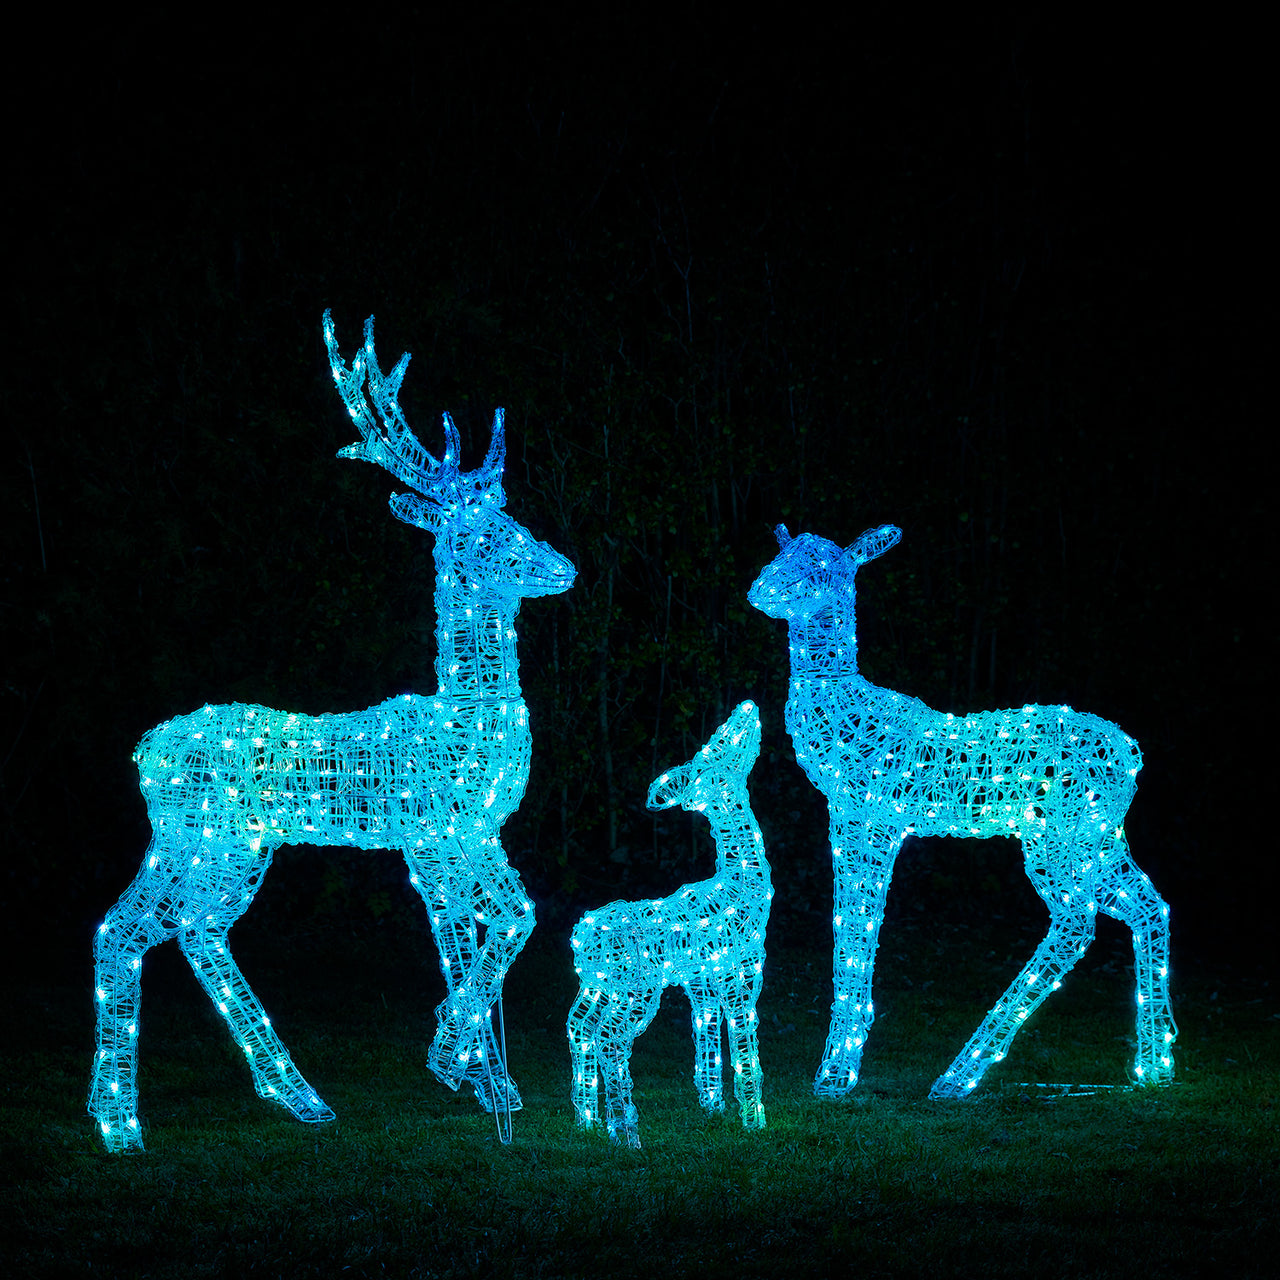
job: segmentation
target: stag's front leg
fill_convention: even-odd
[[[1052,992],[1060,987],[1062,978],[1083,955],[1094,935],[1095,916],[1082,908],[1065,913],[1060,907],[1051,919],[1049,931],[1029,961],[988,1014],[947,1070],[934,1082],[929,1095],[932,1099],[970,1097],[989,1067],[1004,1058],[1013,1039],[1031,1015]]]
[[[702,1107],[709,1112],[723,1112],[725,1107],[723,1083],[722,1034],[722,1011],[720,1001],[712,983],[694,980],[687,984],[686,991],[690,1001],[695,1049],[695,1083]]]
[[[458,867],[439,879],[427,896],[449,993],[437,1011],[439,1024],[429,1058],[431,1069],[453,1089],[466,1080],[485,1109],[518,1109],[522,1105],[517,1088],[506,1070],[491,1018],[507,971],[534,927],[534,910],[515,871],[504,861],[496,838],[460,855]],[[469,872],[464,880],[457,872]]]
[[[238,1046],[247,1059],[258,1096],[283,1106],[302,1122],[319,1123],[334,1120],[334,1114],[299,1072],[233,958],[226,941],[229,923],[203,921],[201,927],[190,930],[180,936],[180,946],[200,983],[227,1024]]]
[[[456,1091],[464,1075],[463,1063],[459,1061],[459,1047],[467,1055],[474,1037],[466,1034],[466,1018],[471,1003],[465,985],[465,977],[472,969],[477,948],[477,932],[469,894],[451,869],[438,867],[418,853],[407,853],[411,883],[427,905],[432,931],[438,947],[441,969],[446,981],[447,995],[436,1010],[437,1027],[428,1055],[428,1066],[441,1082]]]
[[[501,998],[506,975],[535,926],[534,908],[517,873],[506,862],[496,838],[482,850],[491,860],[473,889],[473,914],[481,930],[479,950],[467,982],[476,996],[476,1008],[483,1008],[477,1046],[464,1074],[482,1107],[491,1112],[505,1109],[516,1110],[523,1106],[518,1089],[508,1071],[504,1048],[498,1041],[493,1022],[494,1010]]]
[[[872,997],[872,983],[878,939],[893,864],[902,841],[902,832],[855,821],[833,826],[832,847],[834,878],[834,944],[833,973],[834,995],[829,1033],[822,1060],[815,1077],[815,1095],[827,1097],[843,1097],[856,1085],[865,1042],[875,1015]]]

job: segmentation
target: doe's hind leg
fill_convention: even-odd
[[[963,1098],[971,1095],[990,1066],[1004,1058],[1014,1037],[1034,1011],[1060,984],[1062,978],[1083,955],[1094,935],[1094,915],[1081,911],[1052,916],[1049,930],[1031,958],[988,1014],[946,1071],[934,1083],[928,1095],[932,1098]]]
[[[1134,951],[1137,1050],[1132,1070],[1134,1081],[1144,1085],[1170,1084],[1174,1076],[1173,1044],[1178,1030],[1172,1014],[1169,990],[1169,909],[1148,878],[1132,861],[1122,832],[1117,832],[1112,846],[1100,860],[1097,888],[1099,908],[1130,928]]]

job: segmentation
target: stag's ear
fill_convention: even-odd
[[[399,519],[409,524],[435,534],[440,534],[444,529],[446,522],[440,508],[419,495],[411,493],[399,493],[391,495],[389,504],[394,515]]]
[[[775,528],[774,533],[780,549],[785,549],[792,539],[785,525],[780,523]]]

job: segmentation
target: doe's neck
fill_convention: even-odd
[[[858,674],[856,631],[853,621],[846,622],[828,610],[803,620],[789,622],[788,634],[792,680],[847,679]]]

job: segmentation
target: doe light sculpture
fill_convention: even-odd
[[[761,729],[756,706],[744,701],[689,763],[660,775],[649,788],[648,807],[656,809],[678,806],[708,816],[717,847],[716,876],[681,888],[667,898],[632,903],[617,901],[584,915],[572,933],[573,960],[582,985],[566,1024],[572,1057],[572,1096],[579,1125],[591,1128],[599,1119],[599,1085],[604,1085],[603,1120],[612,1139],[640,1147],[629,1062],[634,1041],[654,1019],[665,986],[682,985],[690,999],[695,1047],[695,1081],[702,1106],[709,1111],[724,1110],[721,1043],[722,1019],[727,1022],[734,1088],[745,1127],[765,1127],[755,1008],[762,982],[765,934],[773,891],[762,835],[752,811],[745,781],[759,752]]]
[[[971,1095],[991,1064],[1004,1058],[1017,1031],[1078,960],[1093,938],[1098,910],[1124,922],[1132,931],[1136,970],[1137,1050],[1132,1077],[1141,1084],[1164,1084],[1173,1078],[1172,1045],[1176,1035],[1168,994],[1168,907],[1130,857],[1123,827],[1142,761],[1137,743],[1111,722],[1067,707],[1036,706],[958,716],[935,711],[915,698],[875,686],[857,672],[854,581],[857,568],[897,543],[901,531],[890,524],[867,531],[846,549],[808,533],[791,537],[781,524],[776,530],[780,551],[749,589],[751,604],[788,624],[791,674],[785,720],[802,768],[828,801],[835,886],[834,1004],[824,1056],[814,1083],[819,1096],[841,1097],[855,1085],[873,1016],[872,979],[878,936],[895,859],[906,834],[971,837],[1011,835],[1021,839],[1027,876],[1049,910],[1050,925],[1043,942],[930,1092],[935,1098]]]
[[[459,435],[446,413],[444,456],[430,455],[409,429],[396,399],[410,356],[383,375],[375,358],[372,317],[366,322],[364,347],[348,367],[338,354],[328,311],[323,329],[335,382],[362,438],[339,455],[378,463],[413,490],[390,499],[396,517],[435,535],[438,692],[433,696],[407,694],[353,713],[311,716],[242,704],[210,706],[159,725],[144,736],[134,755],[154,835],[135,881],[106,915],[94,938],[97,1041],[88,1106],[108,1151],[142,1148],[136,1082],[141,966],[148,948],[174,937],[245,1055],[258,1093],[308,1122],[330,1120],[333,1114],[299,1072],[230,954],[227,932],[253,900],[277,847],[284,843],[400,849],[428,910],[448,988],[429,1055],[430,1070],[454,1090],[466,1082],[490,1112],[521,1105],[489,1019],[506,973],[534,926],[534,909],[502,849],[498,831],[524,795],[532,740],[519,681],[514,620],[522,598],[563,592],[574,583],[574,566],[507,515],[501,480],[505,453],[502,410],[496,412],[488,454],[478,471],[459,471]]]

